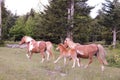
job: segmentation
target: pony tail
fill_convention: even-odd
[[[108,65],[108,63],[106,59],[106,54],[107,54],[104,48],[101,44],[96,45],[98,46],[99,52],[98,50],[98,55],[101,59],[104,64],[107,65]]]
[[[46,44],[46,51],[48,51],[51,57],[52,56],[54,60],[53,48],[53,44],[49,41],[47,41]]]

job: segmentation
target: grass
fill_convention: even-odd
[[[105,66],[105,70],[103,73],[101,70],[100,65],[96,58],[94,60],[92,64],[86,69],[82,68],[78,68],[77,65],[74,69],[70,68],[72,67],[72,61],[68,61],[67,59],[67,64],[65,65],[63,65],[63,59],[62,59],[55,64],[52,62],[54,61],[52,58],[50,61],[46,61],[43,63],[39,62],[41,61],[41,56],[38,54],[34,54],[31,61],[27,59],[26,55],[25,57],[26,51],[26,49],[11,48],[1,47],[0,48],[0,80],[120,80],[120,77],[119,72],[120,74],[120,68],[111,67]],[[84,65],[87,64],[88,60],[83,59],[81,60]],[[58,52],[54,51],[55,56],[55,60],[58,57]],[[110,57],[110,52],[113,50],[109,51],[108,50],[109,54],[108,54]]]

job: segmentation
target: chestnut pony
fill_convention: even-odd
[[[46,41],[37,41],[32,38],[29,36],[26,36],[22,37],[22,38],[19,44],[21,45],[25,43],[27,44],[27,51],[28,51],[26,55],[27,57],[27,58],[31,59],[31,58],[34,52],[35,53],[41,53],[42,57],[42,61],[41,61],[42,63],[45,59],[45,51],[47,54],[47,60],[49,60],[50,55],[53,56],[52,49],[53,46],[51,42],[50,41],[44,42]]]
[[[80,59],[80,58],[84,58],[89,59],[89,62],[88,63],[85,67],[86,69],[89,65],[90,63],[91,65],[93,58],[93,56],[96,56],[99,61],[102,65],[101,66],[102,71],[104,71],[104,65],[108,65],[108,64],[106,60],[106,52],[102,45],[100,44],[96,44],[82,45],[78,43],[74,43],[70,38],[66,38],[64,42],[64,44],[67,48],[68,47],[72,49],[75,49],[77,53],[77,57]]]
[[[60,52],[60,54],[58,58],[56,58],[58,59],[53,62],[56,63],[57,63],[59,59],[63,58],[64,56],[64,64],[66,64],[66,58],[68,57],[72,58],[73,62],[72,68],[76,67],[75,66],[76,60],[78,64],[78,67],[80,67],[79,60],[77,57],[77,55],[75,49],[68,49],[61,43],[59,44],[58,45],[56,49],[57,50],[61,51]]]

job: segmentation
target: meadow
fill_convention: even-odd
[[[14,48],[0,47],[0,80],[120,80],[120,68],[111,67],[109,66],[105,66],[105,71],[103,72],[102,73],[100,65],[98,61],[94,56],[94,58],[93,63],[86,69],[85,69],[82,67],[78,68],[76,64],[76,67],[72,69],[71,67],[72,65],[72,61],[67,60],[67,64],[65,66],[63,63],[63,59],[62,59],[55,64],[53,63],[54,61],[54,59],[49,60],[51,61],[46,61],[43,63],[39,62],[41,61],[41,55],[39,54],[34,54],[31,61],[27,59],[26,55],[25,54],[27,53],[26,49]],[[57,59],[57,58],[59,54],[60,53],[55,50],[54,49],[55,59]],[[83,64],[83,65],[87,64],[88,60],[84,59],[81,59],[81,61]],[[112,49],[111,51],[107,50],[108,54],[108,56],[110,56],[112,52]]]

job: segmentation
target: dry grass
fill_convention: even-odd
[[[104,72],[101,72],[100,65],[96,58],[95,58],[93,63],[90,65],[88,69],[80,68],[77,67],[77,66],[73,69],[71,68],[72,64],[72,61],[67,61],[67,64],[65,65],[63,65],[63,59],[61,60],[56,64],[53,63],[54,60],[53,59],[49,61],[45,61],[44,63],[40,63],[41,59],[41,56],[38,54],[34,54],[31,61],[28,60],[25,55],[26,51],[25,49],[17,49],[10,48],[0,47],[0,80],[120,80],[120,68],[107,67],[106,65],[105,69],[106,68]],[[88,60],[81,59],[83,60],[81,60],[83,64],[87,64],[86,63]],[[58,57],[58,53],[56,52],[54,52],[55,56],[55,60]]]

